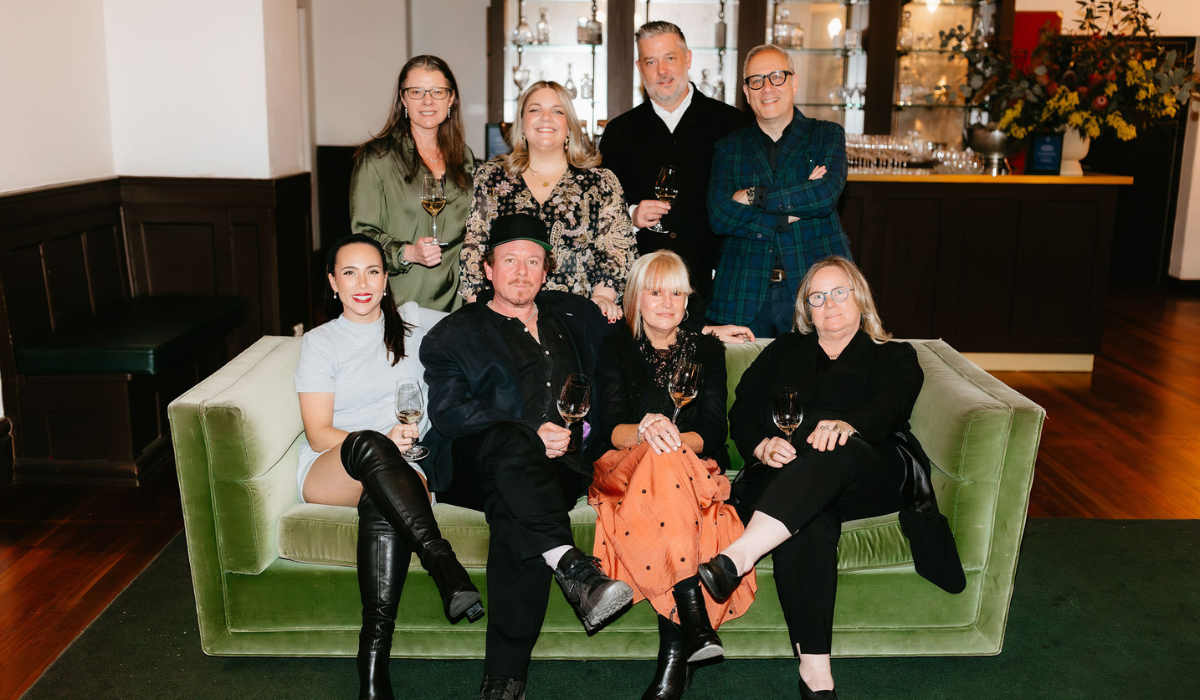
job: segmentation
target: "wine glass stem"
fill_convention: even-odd
[[[432,234],[433,238],[437,239],[437,225],[436,223],[437,215],[433,213],[432,218]]]
[[[673,415],[672,422],[673,424],[676,423],[677,418],[680,411],[682,407],[676,407],[676,408]]]

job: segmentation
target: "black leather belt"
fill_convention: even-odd
[[[777,269],[772,269],[770,277],[770,282],[775,283],[784,281],[786,277],[786,273],[785,270],[776,268]]]

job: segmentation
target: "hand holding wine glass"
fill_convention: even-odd
[[[560,392],[557,404],[558,410],[568,428],[585,417],[590,410],[592,383],[589,378],[581,374],[570,374]],[[566,452],[575,452],[579,447],[575,440],[573,435],[567,448]]]
[[[685,360],[680,362],[675,371],[669,384],[669,394],[676,408],[671,423],[676,423],[680,410],[698,396],[700,373],[700,364]]]
[[[407,380],[398,383],[395,395],[395,412],[399,423],[407,425],[419,425],[424,412],[424,397],[419,384],[415,381]],[[429,452],[427,448],[414,444],[411,448],[401,454],[410,461],[418,461],[427,456]]]
[[[659,201],[669,204],[678,196],[679,176],[678,169],[671,165],[666,165],[661,169],[655,184],[655,194]],[[648,229],[662,234],[668,231],[662,227],[661,219]]]
[[[443,179],[427,173],[423,177],[423,182],[421,198],[422,207],[432,216],[432,237],[437,240],[437,216],[446,204],[446,199]],[[438,240],[435,244],[444,247],[449,243]]]
[[[769,466],[779,468],[795,459],[796,451],[791,442],[792,435],[803,422],[803,407],[798,390],[788,387],[783,387],[775,393],[772,414],[774,423],[786,436],[786,440],[776,436],[764,439],[760,451],[756,452],[763,463]]]

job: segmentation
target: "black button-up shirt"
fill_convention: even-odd
[[[499,330],[516,363],[519,376],[517,377],[524,403],[524,420],[542,423],[549,422],[562,426],[566,424],[558,412],[557,399],[569,375],[580,371],[574,347],[567,330],[553,314],[539,314],[537,321],[538,339],[534,340],[522,320],[497,314],[500,319]],[[572,426],[575,440],[581,443],[582,421]]]
[[[779,145],[798,120],[794,117],[785,127],[778,140],[772,139],[756,122],[756,126],[763,141],[769,165],[773,173],[778,169]],[[785,232],[790,225],[786,215],[777,216],[775,231],[777,235]],[[783,269],[782,255],[777,244],[774,253],[774,267]],[[809,164],[809,171],[811,174],[812,165],[810,159]],[[758,198],[758,203],[764,200]]]

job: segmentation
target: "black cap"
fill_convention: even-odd
[[[525,213],[517,213],[497,217],[491,224],[489,245],[492,249],[505,243],[517,240],[527,240],[537,243],[548,252],[553,249],[549,239],[549,233],[544,222],[536,216]]]

